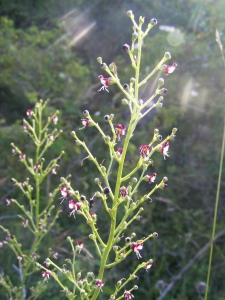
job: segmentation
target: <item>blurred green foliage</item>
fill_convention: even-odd
[[[156,299],[159,295],[159,279],[163,290],[210,239],[215,198],[224,113],[224,71],[220,52],[215,40],[215,29],[219,30],[222,44],[225,45],[224,1],[197,0],[155,1],[140,0],[122,1],[74,1],[70,0],[30,1],[1,1],[0,38],[0,122],[1,174],[0,178],[1,190],[1,223],[16,235],[23,237],[25,247],[29,247],[29,238],[24,239],[21,225],[16,216],[19,212],[12,207],[5,207],[5,197],[14,197],[21,201],[21,196],[10,181],[11,176],[22,180],[26,175],[18,161],[11,153],[10,142],[15,142],[21,149],[33,151],[29,147],[29,139],[22,131],[21,121],[27,109],[32,107],[39,98],[50,98],[52,106],[61,112],[59,123],[64,130],[63,136],[57,141],[55,151],[48,154],[50,159],[63,148],[67,153],[61,162],[57,177],[51,179],[43,189],[43,200],[50,187],[59,183],[59,177],[72,173],[72,185],[88,197],[92,196],[96,190],[94,178],[99,175],[87,159],[81,167],[81,161],[85,156],[79,147],[74,147],[69,131],[81,128],[82,111],[87,108],[107,133],[107,126],[103,120],[104,114],[115,113],[115,123],[128,123],[126,107],[121,106],[122,95],[114,86],[110,87],[110,93],[96,93],[100,85],[97,75],[104,74],[95,59],[101,55],[106,63],[116,62],[121,83],[129,82],[132,73],[127,55],[121,52],[121,45],[130,42],[132,30],[125,12],[131,8],[137,18],[140,14],[148,19],[157,18],[159,27],[152,30],[143,48],[142,77],[148,73],[162,57],[165,51],[170,51],[172,55],[172,62],[177,61],[178,65],[176,72],[165,79],[168,92],[165,98],[163,108],[149,115],[137,128],[137,133],[130,146],[130,155],[125,162],[129,171],[137,162],[139,145],[150,142],[154,128],[158,128],[163,136],[167,135],[172,127],[179,127],[177,139],[170,147],[170,158],[163,162],[161,154],[155,154],[153,170],[161,177],[165,175],[169,178],[167,191],[157,192],[153,197],[153,203],[146,205],[142,220],[131,229],[142,237],[150,230],[159,232],[159,239],[148,242],[143,251],[143,259],[152,257],[154,261],[152,269],[148,272],[142,272],[138,281],[139,289],[135,294],[135,299]],[[66,203],[59,205],[60,201],[55,205],[64,209],[55,229],[40,249],[40,261],[45,260],[49,246],[60,254],[59,260],[61,264],[71,253],[65,238],[68,234],[76,240],[82,239],[88,252],[81,253],[80,265],[82,270],[88,269],[93,270],[99,263],[92,252],[92,244],[88,237],[89,229],[79,216],[75,219],[69,218]],[[164,299],[203,299],[196,287],[199,282],[206,281],[208,258],[209,251],[205,251],[176,283]],[[222,279],[225,275],[224,266],[225,261],[224,254],[225,249],[224,236],[215,243],[209,299],[223,299],[225,290]],[[105,147],[100,138],[92,128],[87,128],[80,133],[99,160],[107,159]],[[104,289],[105,295],[110,295],[110,283],[112,278],[116,278],[116,271],[120,273],[120,278],[127,277],[130,271],[136,266],[137,262],[134,256],[105,275],[108,289]],[[17,261],[5,247],[1,249],[0,266],[1,272],[11,275],[13,282],[18,283],[19,279],[11,265]],[[39,298],[63,299],[63,295],[58,294],[60,289],[53,280],[49,280],[46,293]],[[104,215],[101,203],[96,203],[96,211],[98,215],[99,230],[107,240],[107,220]],[[224,230],[224,192],[222,189],[220,199],[217,232]],[[145,100],[154,90],[159,74],[142,92],[141,98]],[[142,184],[140,192],[149,189],[148,183]],[[31,279],[31,283],[41,279],[41,275]],[[5,238],[0,232],[0,240]],[[222,183],[223,187],[225,179],[223,174]],[[0,295],[4,294],[0,286]],[[83,36],[77,39],[82,32]]]

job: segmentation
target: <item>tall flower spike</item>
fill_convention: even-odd
[[[164,71],[167,75],[173,73],[177,66],[177,63],[173,63],[171,66],[167,65],[164,66]]]
[[[162,154],[163,154],[164,158],[165,160],[167,155],[168,158],[169,156],[168,152],[169,150],[169,144],[170,146],[169,141],[166,141],[166,142],[162,144],[162,145],[159,149]]]
[[[144,158],[145,158],[149,155],[151,148],[149,145],[141,145],[139,151],[140,149],[140,155]]]
[[[108,89],[107,88],[109,87],[111,80],[111,78],[104,78],[104,77],[103,75],[99,75],[98,78],[99,78],[101,83],[102,83],[102,87],[98,90],[98,92],[102,90],[104,90],[108,92],[109,93]]]
[[[135,242],[131,244],[131,248],[135,253],[138,259],[143,257],[141,255],[140,252],[143,248],[143,244],[141,243],[135,243]]]
[[[115,130],[116,135],[119,141],[121,139],[123,135],[125,135],[126,130],[126,126],[121,124],[117,124]]]

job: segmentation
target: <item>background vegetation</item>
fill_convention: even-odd
[[[175,0],[171,1],[155,0],[116,0],[112,1],[96,0],[47,0],[29,0],[12,1],[2,0],[0,4],[0,137],[1,158],[0,193],[0,222],[16,235],[21,236],[21,241],[29,247],[29,237],[25,236],[15,208],[6,206],[5,198],[10,197],[22,202],[22,197],[10,181],[11,176],[22,180],[27,177],[22,172],[22,167],[11,153],[10,141],[25,149],[29,149],[29,140],[22,129],[22,121],[28,108],[32,108],[39,98],[50,98],[52,107],[59,109],[61,113],[59,122],[64,131],[63,136],[56,142],[55,153],[49,153],[50,159],[63,148],[66,153],[61,162],[58,174],[47,183],[43,191],[43,202],[49,186],[58,184],[60,177],[72,173],[72,184],[89,198],[95,190],[93,179],[98,175],[90,172],[91,162],[86,161],[81,168],[80,162],[84,155],[79,147],[74,147],[69,131],[81,128],[82,111],[87,108],[98,122],[104,125],[103,116],[115,112],[115,122],[126,123],[126,109],[121,106],[121,94],[113,85],[110,89],[110,93],[96,93],[100,85],[98,75],[103,73],[95,59],[100,55],[107,64],[113,61],[117,64],[121,83],[127,83],[132,75],[127,56],[122,53],[121,48],[122,44],[129,43],[132,31],[126,13],[127,9],[132,9],[136,17],[142,14],[148,20],[154,17],[158,20],[158,25],[150,33],[143,50],[142,75],[147,74],[167,50],[172,54],[172,61],[179,63],[176,72],[167,78],[166,85],[168,89],[163,109],[151,114],[147,120],[139,126],[138,133],[130,146],[131,157],[127,161],[127,169],[132,168],[133,158],[138,155],[139,145],[148,143],[155,127],[159,129],[161,134],[167,135],[174,126],[179,128],[176,142],[170,148],[170,158],[163,162],[160,155],[154,157],[154,168],[158,175],[169,177],[169,184],[167,190],[154,195],[152,204],[147,205],[142,219],[132,231],[139,232],[144,236],[150,227],[152,232],[157,231],[160,237],[156,240],[149,241],[143,252],[144,259],[150,256],[154,259],[154,265],[149,272],[142,272],[138,281],[139,289],[135,294],[135,299],[157,299],[164,288],[171,283],[175,284],[163,299],[201,299],[201,291],[199,283],[206,281],[209,250],[203,248],[210,240],[214,208],[225,107],[224,70],[219,48],[215,40],[215,30],[218,29],[223,46],[225,43],[225,25],[224,18],[225,4],[223,0]],[[40,249],[40,260],[44,260],[47,256],[50,247],[59,253],[59,260],[63,260],[71,254],[65,238],[69,233],[73,239],[82,239],[87,249],[91,254],[81,254],[81,267],[93,269],[99,263],[97,259],[93,259],[92,245],[88,238],[89,232],[86,225],[79,216],[75,220],[68,217],[67,207],[65,206],[56,227]],[[224,300],[225,290],[223,282],[225,275],[225,249],[224,236],[222,233],[215,243],[209,298]],[[12,267],[17,259],[3,246],[0,257],[0,271],[10,275],[15,284],[20,280]],[[105,150],[94,130],[90,129],[81,132],[93,151],[104,160]],[[225,193],[222,188],[219,207],[217,233],[224,231]],[[60,299],[59,288],[54,281],[49,280],[47,292],[39,299]],[[126,277],[137,262],[131,258],[118,267],[122,277]],[[107,236],[104,217],[99,213],[98,222],[100,230]],[[142,91],[142,99],[146,99],[153,89],[155,81]],[[108,285],[115,274],[111,272],[104,278]],[[222,187],[225,185],[225,175],[223,171],[222,178]],[[96,211],[101,212],[101,204],[96,204]],[[103,291],[110,296],[110,287]],[[40,276],[30,281],[41,280],[41,273]],[[4,235],[0,232],[0,240],[4,239]],[[0,286],[0,295],[4,294]],[[60,199],[56,205],[60,207]],[[148,189],[148,184],[142,188]]]

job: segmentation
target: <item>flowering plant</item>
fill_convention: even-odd
[[[79,129],[88,130],[90,126],[95,127],[108,147],[109,152],[109,162],[107,166],[103,166],[93,154],[75,131],[71,132],[75,146],[81,146],[87,153],[87,159],[93,162],[101,177],[94,179],[98,189],[89,200],[73,187],[68,177],[62,177],[60,185],[50,194],[48,202],[45,208],[40,211],[40,186],[45,178],[51,173],[55,174],[63,152],[45,167],[44,153],[54,142],[61,132],[54,129],[50,134],[46,130],[52,122],[56,126],[58,119],[58,112],[48,118],[47,122],[43,127],[42,120],[42,115],[47,103],[42,101],[37,104],[34,110],[27,111],[27,115],[31,122],[24,120],[23,128],[32,139],[36,147],[35,159],[28,158],[19,148],[12,144],[12,152],[18,156],[20,161],[34,178],[34,187],[29,183],[29,179],[19,182],[13,178],[14,185],[18,186],[29,202],[29,210],[14,199],[7,199],[7,205],[15,204],[22,210],[22,226],[26,227],[34,236],[34,241],[30,250],[24,253],[20,245],[7,229],[2,226],[0,228],[7,233],[7,240],[0,243],[7,244],[14,251],[18,259],[18,271],[21,276],[21,287],[13,290],[10,282],[1,277],[1,281],[11,298],[17,293],[21,296],[17,299],[26,299],[26,285],[27,277],[41,268],[44,280],[33,292],[31,299],[36,299],[45,287],[48,281],[53,278],[60,286],[68,299],[74,299],[79,295],[81,299],[97,299],[99,294],[107,283],[104,279],[105,273],[134,253],[137,259],[137,267],[128,278],[122,278],[118,280],[110,299],[132,299],[134,292],[138,287],[135,283],[130,290],[124,290],[129,282],[138,278],[136,274],[141,269],[149,270],[154,262],[151,258],[143,262],[141,254],[144,250],[144,245],[149,239],[159,237],[156,232],[151,233],[146,237],[136,237],[136,232],[124,238],[127,228],[132,228],[132,223],[141,219],[142,205],[145,201],[151,201],[152,194],[158,189],[166,189],[168,178],[164,177],[149,191],[134,201],[134,197],[142,181],[146,181],[152,184],[156,181],[157,173],[152,171],[148,174],[148,169],[153,166],[152,155],[157,151],[166,159],[169,155],[170,140],[174,140],[177,129],[173,129],[171,134],[163,139],[156,128],[150,142],[139,146],[140,157],[131,173],[125,174],[124,169],[125,159],[129,149],[129,143],[135,132],[137,124],[153,109],[162,106],[163,96],[167,93],[167,89],[163,88],[164,80],[160,77],[154,93],[145,101],[139,99],[139,90],[158,70],[170,75],[175,69],[178,64],[165,65],[165,62],[171,58],[170,53],[166,52],[163,58],[146,78],[140,80],[140,69],[143,40],[147,37],[149,30],[157,24],[157,20],[152,18],[145,31],[141,30],[145,18],[139,17],[139,24],[135,20],[132,11],[126,12],[133,24],[133,30],[131,46],[127,44],[122,45],[122,51],[129,55],[134,72],[129,84],[121,84],[118,75],[116,63],[112,62],[109,66],[102,62],[101,56],[97,59],[103,69],[108,75],[98,75],[102,86],[98,91],[105,92],[110,92],[110,87],[113,83],[121,90],[125,97],[122,101],[122,105],[127,105],[130,113],[130,119],[129,124],[113,124],[114,115],[106,115],[103,120],[109,124],[112,136],[106,135],[87,110],[83,111],[85,119],[80,120],[83,126]],[[39,244],[52,227],[57,219],[59,212],[51,220],[51,213],[54,208],[53,200],[57,192],[61,192],[61,200],[66,202],[70,211],[69,216],[83,215],[91,231],[89,237],[93,242],[100,261],[100,265],[97,275],[89,271],[81,275],[81,271],[76,268],[77,255],[83,250],[83,242],[79,240],[75,244],[71,237],[67,238],[72,250],[72,259],[66,259],[68,265],[58,266],[50,257],[40,264],[37,253]],[[109,220],[109,234],[106,241],[99,232],[97,225],[97,216],[94,205],[97,197],[101,199]],[[112,181],[112,166],[117,164],[116,180]],[[124,210],[123,216],[119,218],[118,211]],[[58,254],[52,251],[52,257],[56,258]],[[140,170],[141,174],[138,178],[134,177]],[[64,274],[64,280],[60,278],[59,274]],[[33,190],[35,190],[35,198],[33,198]],[[114,253],[112,261],[111,258],[111,253]],[[68,281],[66,285],[65,276]]]

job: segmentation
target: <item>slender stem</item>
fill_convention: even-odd
[[[225,143],[225,117],[224,120],[224,126],[222,142],[221,149],[221,153],[219,170],[217,187],[216,198],[214,214],[213,224],[211,240],[210,254],[209,258],[208,269],[207,279],[205,297],[204,295],[204,300],[207,300],[208,295],[208,291],[210,279],[211,267],[213,254],[213,250],[215,234],[217,218],[218,208],[219,199],[221,182],[221,178],[223,167],[223,162]]]

